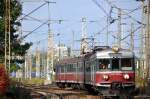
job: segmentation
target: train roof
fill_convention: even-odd
[[[99,51],[98,50],[95,54],[95,57],[98,58],[115,58],[113,57],[126,58],[133,57],[134,55],[135,54],[131,51],[127,49],[119,49],[117,52],[115,51],[111,48],[108,49]],[[94,54],[93,53],[93,55],[94,55]]]
[[[69,62],[70,63],[74,63],[78,61],[81,61],[85,58],[82,56],[78,56],[80,57],[70,57],[63,59],[60,60],[56,63],[59,64],[64,64]]]
[[[63,59],[62,59],[56,63],[58,64],[73,63],[77,63],[75,62],[80,61],[86,60],[92,58],[99,58],[97,59],[106,58],[116,58],[114,57],[123,58],[132,58],[134,55],[134,53],[128,49],[123,49],[119,48],[121,49],[116,48],[112,48],[107,46],[102,46],[100,47],[95,47],[95,48],[92,52],[84,54],[84,55],[77,57],[70,57]]]

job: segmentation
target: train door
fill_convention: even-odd
[[[64,73],[63,71],[64,77],[64,79],[65,83],[67,79],[66,76],[66,71],[67,73],[66,69],[67,71],[66,65],[68,64],[65,64],[64,67]]]
[[[60,69],[61,65],[57,65],[56,68],[56,76],[58,81],[60,82],[61,78],[60,77],[61,71],[61,67]]]
[[[87,61],[85,63],[85,80],[86,84],[90,84],[91,80],[91,72],[90,63],[91,62]]]
[[[94,85],[95,79],[94,66],[94,61],[91,61],[91,67],[90,65],[91,69],[91,81],[92,85]]]
[[[78,66],[77,71],[77,82],[80,83],[81,83],[83,79],[82,66],[82,62],[81,61],[77,63],[77,68]]]
[[[73,64],[75,65],[75,83],[79,82],[78,81],[77,77],[78,79],[78,77],[77,73],[78,75],[78,64],[77,63]]]

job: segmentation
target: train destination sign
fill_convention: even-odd
[[[117,58],[122,56],[122,54],[120,53],[109,53],[109,56],[113,58]]]

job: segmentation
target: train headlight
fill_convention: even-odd
[[[128,74],[124,74],[123,76],[125,80],[126,78],[126,80],[130,79],[130,76]]]
[[[103,75],[103,79],[107,81],[109,78],[109,76],[107,75]]]
[[[117,53],[118,51],[119,53],[119,47],[115,46],[111,48],[113,49],[112,50]]]

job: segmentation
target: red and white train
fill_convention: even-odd
[[[101,93],[102,94],[116,94],[117,91],[124,90],[128,91],[128,92],[134,89],[135,85],[135,70],[134,57],[134,53],[126,49],[120,49],[117,47],[109,48],[111,47],[105,46],[100,46],[94,48],[93,52],[91,52],[79,57],[63,59],[57,62],[56,65],[55,70],[56,68],[56,82],[59,87],[67,87],[65,86],[76,88],[80,88],[93,89]]]

